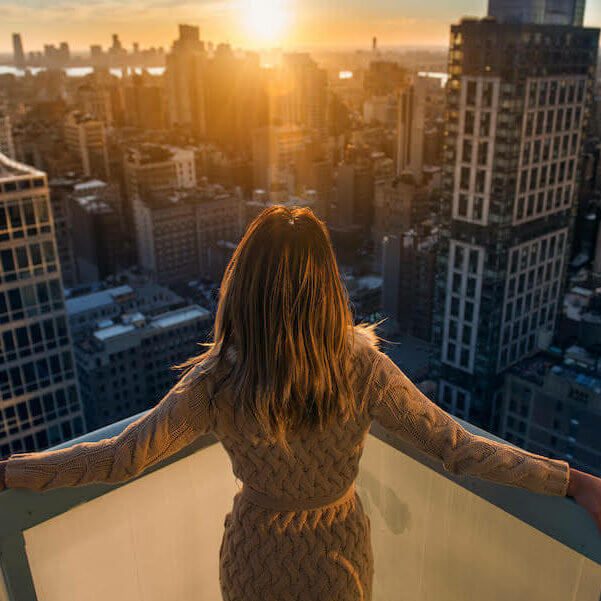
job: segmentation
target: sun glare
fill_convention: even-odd
[[[280,40],[288,24],[289,18],[288,9],[284,0],[244,0],[245,23],[251,35],[259,41],[273,41]]]

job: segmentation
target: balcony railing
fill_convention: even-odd
[[[370,519],[375,560],[374,601],[410,599],[445,601],[458,600],[599,601],[601,586],[601,538],[591,518],[571,499],[547,496],[471,478],[458,479],[443,470],[440,464],[374,424],[365,448],[357,488]],[[0,601],[191,601],[219,601],[218,556],[224,517],[240,484],[235,482],[227,454],[212,436],[204,436],[178,453],[148,469],[140,477],[118,485],[98,484],[38,493],[22,490],[5,490],[0,496],[0,559],[3,579],[0,583]],[[140,414],[53,448],[115,436]],[[479,435],[501,440],[461,420],[465,428]]]

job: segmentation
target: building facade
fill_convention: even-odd
[[[105,126],[103,122],[83,113],[76,111],[71,113],[66,117],[64,125],[65,142],[67,147],[80,161],[80,174],[87,177],[93,176],[108,179],[110,174],[108,151]]]
[[[38,171],[0,155],[0,258],[2,265],[0,276],[0,337],[1,341],[0,382],[0,454],[3,459],[16,452],[28,452],[41,450],[87,432],[79,397],[72,346],[66,315],[58,256],[46,177],[45,173]]]
[[[458,395],[464,400],[464,418],[494,432],[498,427],[498,409],[503,370],[549,343],[554,328],[570,244],[582,141],[590,101],[600,30],[569,26],[502,24],[487,20],[465,20],[451,27],[446,133],[443,170],[440,243],[438,250],[437,304],[434,314],[433,334],[437,351],[433,368],[439,380],[439,400],[445,408],[453,407]]]
[[[217,252],[212,248],[220,241],[230,242],[238,240],[241,234],[244,206],[243,197],[240,190],[228,190],[218,185],[206,185],[186,190],[176,189],[159,193],[148,193],[133,200],[136,243],[139,263],[143,268],[155,274],[158,283],[168,285],[183,284],[203,276],[216,276],[211,266],[211,252]]]
[[[199,38],[199,31],[198,27],[187,25],[179,25],[180,38],[173,43],[171,51],[166,58],[165,80],[166,84],[168,115],[168,122],[171,127],[178,126],[182,127],[189,126],[197,135],[205,135],[207,130],[206,115],[206,98],[205,87],[207,58],[204,48],[204,44]]]
[[[178,380],[178,372],[172,368],[193,356],[199,354],[199,343],[206,339],[212,325],[212,318],[207,310],[197,305],[189,305],[182,308],[148,317],[139,312],[125,313],[120,316],[102,322],[90,337],[78,341],[75,346],[78,374],[87,421],[93,430],[154,407]]]
[[[132,203],[134,196],[141,194],[144,190],[157,191],[175,188],[188,188],[196,186],[195,154],[193,150],[184,149],[168,146],[152,144],[144,144],[126,149],[124,157],[124,171],[127,200]]]

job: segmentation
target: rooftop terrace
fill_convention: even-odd
[[[601,588],[601,538],[590,516],[571,499],[542,495],[473,478],[459,479],[444,471],[439,464],[374,424],[366,443],[356,489],[370,518],[375,563],[374,600],[451,601],[463,600],[598,601]],[[0,493],[0,598],[4,601],[191,601],[219,601],[218,558],[225,514],[231,509],[233,496],[241,484],[235,481],[227,454],[210,434],[146,470],[140,477],[117,485],[99,484],[53,490],[43,493],[14,489]],[[53,448],[116,436],[142,413]],[[459,419],[460,424],[475,434],[501,440]]]

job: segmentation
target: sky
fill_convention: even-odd
[[[21,32],[26,51],[41,49],[44,43],[67,41],[73,50],[87,50],[90,44],[110,45],[110,34],[118,33],[123,44],[129,49],[136,40],[142,47],[163,46],[167,49],[176,36],[178,23],[190,23],[200,26],[202,39],[217,42],[228,42],[237,47],[251,48],[312,46],[317,47],[369,47],[372,36],[377,36],[380,45],[447,46],[450,24],[464,16],[482,16],[486,14],[487,0],[333,0],[4,0],[0,0],[0,52],[12,51],[11,33]],[[601,1],[588,0],[584,25],[601,27]]]

